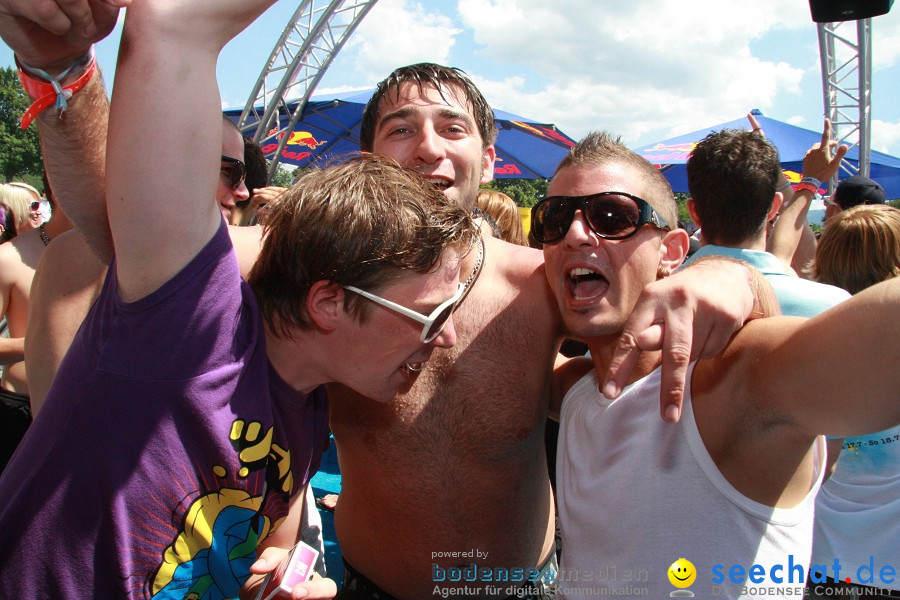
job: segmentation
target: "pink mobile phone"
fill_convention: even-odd
[[[285,597],[289,597],[290,593],[294,586],[310,579],[315,564],[318,559],[319,551],[300,541],[285,558],[276,569],[268,574],[264,580],[256,600],[271,600],[278,597],[279,592],[283,592]]]

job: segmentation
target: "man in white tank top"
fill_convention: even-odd
[[[532,212],[532,232],[543,243],[548,280],[570,333],[588,342],[592,359],[576,359],[559,368],[553,408],[559,410],[561,426],[557,466],[557,496],[562,534],[562,558],[557,581],[563,597],[607,595],[661,597],[789,598],[802,596],[811,551],[813,504],[824,470],[823,434],[857,434],[884,429],[900,421],[896,392],[900,384],[900,346],[880,342],[900,338],[900,278],[861,294],[811,320],[788,317],[758,319],[743,327],[719,356],[705,357],[690,367],[682,410],[659,411],[660,352],[633,353],[636,368],[623,391],[597,378],[608,369],[623,327],[644,286],[680,267],[689,246],[687,232],[673,228],[678,214],[670,186],[654,167],[606,134],[589,134],[559,166],[545,198]],[[662,328],[637,342],[653,348],[665,334]],[[828,564],[828,576],[857,578],[857,573],[834,572],[840,565]],[[839,352],[850,359],[839,364],[821,359]]]

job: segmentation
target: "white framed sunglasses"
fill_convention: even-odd
[[[425,315],[374,294],[353,286],[342,286],[346,289],[382,306],[423,324],[420,341],[427,344],[434,340],[443,330],[450,318],[458,302],[466,289],[465,283],[460,283],[457,292],[450,298],[434,309],[430,315]]]

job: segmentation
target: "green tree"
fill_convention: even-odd
[[[681,193],[674,193],[678,210],[678,218],[679,222],[692,222],[692,219],[686,205],[687,199],[689,198],[689,194]]]
[[[550,180],[544,179],[500,179],[481,186],[485,189],[490,189],[501,192],[509,196],[521,207],[529,208],[545,197]]]
[[[289,187],[293,184],[295,175],[298,169],[293,170],[289,170],[279,163],[271,179],[270,186]]]
[[[33,124],[28,130],[21,130],[19,126],[20,118],[32,101],[21,88],[16,70],[10,67],[0,68],[0,173],[6,182],[15,179],[25,180],[30,183],[39,182],[43,172],[43,166],[37,130],[37,126]]]

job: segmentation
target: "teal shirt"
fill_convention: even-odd
[[[812,317],[849,298],[851,294],[838,287],[811,281],[790,274],[778,258],[767,252],[720,246],[709,244],[702,247],[686,261],[685,265],[704,256],[716,255],[737,259],[752,265],[764,275],[773,287],[783,315],[791,316]]]

